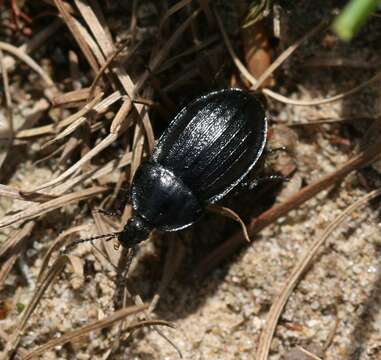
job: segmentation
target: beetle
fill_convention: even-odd
[[[203,215],[208,205],[215,203],[223,198],[246,179],[250,171],[258,164],[264,153],[267,136],[268,118],[262,103],[252,94],[243,90],[233,88],[214,91],[199,97],[181,109],[171,122],[158,141],[151,156],[139,166],[134,176],[130,192],[130,198],[133,210],[133,214],[121,232],[115,234],[120,244],[125,248],[131,248],[147,238],[153,229],[165,232],[177,231],[191,226]]]

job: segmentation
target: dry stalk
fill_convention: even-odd
[[[309,31],[300,39],[290,46],[280,55],[278,57],[263,73],[258,79],[256,84],[252,87],[254,91],[260,88],[260,87],[269,76],[291,56],[294,51],[298,49],[301,45],[316,34],[324,29],[328,25],[328,21],[324,19],[319,24]]]
[[[377,72],[373,77],[349,90],[328,98],[312,100],[297,100],[286,97],[267,88],[263,88],[262,92],[266,95],[280,102],[291,105],[302,106],[307,106],[327,104],[328,103],[337,101],[354,94],[373,83],[381,79],[381,72]],[[215,12],[216,18],[227,49],[234,63],[243,76],[250,82],[253,88],[258,88],[258,80],[251,75],[245,66],[240,60],[236,54],[229,38],[223,26],[221,19],[216,11]],[[278,67],[278,64],[274,64],[269,67],[269,69]],[[298,42],[287,49],[291,51]],[[314,33],[313,29],[309,34]],[[285,59],[280,58],[280,62]],[[305,38],[301,39],[305,41]]]
[[[111,125],[110,134],[100,142],[84,156],[78,161],[64,172],[56,178],[44,184],[39,186],[33,191],[37,191],[43,189],[56,185],[63,182],[70,176],[73,174],[94,157],[106,148],[115,142],[118,138],[131,124],[132,120],[128,121],[128,116],[131,110],[131,101],[128,99],[123,102],[123,103],[116,115]]]
[[[46,26],[39,32],[26,42],[18,48],[21,52],[30,53],[37,49],[40,49],[41,45],[45,43],[62,25],[62,21],[58,19]],[[15,64],[15,59],[12,57],[5,57],[5,66],[10,73],[13,69]]]
[[[19,255],[20,249],[23,245],[24,240],[28,238],[33,230],[35,223],[33,222],[28,222],[21,227],[21,229],[14,230],[9,234],[8,238],[2,245],[0,249],[0,259],[8,257],[12,255]]]
[[[68,194],[62,196],[48,201],[40,204],[37,204],[22,211],[13,215],[9,215],[4,217],[0,220],[0,228],[4,228],[14,224],[20,221],[24,221],[32,219],[44,214],[73,203],[95,196],[104,192],[108,189],[107,188],[101,187],[93,187],[91,188]]]
[[[27,322],[35,309],[46,290],[53,282],[57,275],[59,275],[63,270],[68,258],[64,256],[60,256],[52,266],[46,273],[40,284],[37,288],[33,295],[31,300],[21,315],[21,317],[17,324],[17,326],[12,336],[7,344],[1,360],[5,360],[9,359],[16,350],[23,335]]]
[[[95,73],[99,70],[98,64],[93,54],[90,50],[88,43],[81,33],[71,14],[68,11],[64,4],[61,0],[54,0],[55,5],[61,14],[69,29],[76,40],[84,55]]]
[[[115,313],[104,319],[93,322],[78,329],[65,334],[59,338],[51,340],[47,343],[37,348],[24,356],[21,360],[28,360],[42,355],[48,350],[53,348],[75,340],[95,331],[108,327],[122,320],[131,315],[141,312],[148,307],[146,305],[136,305],[138,306],[133,306],[116,311]],[[154,325],[173,327],[171,323],[165,321],[155,320],[145,321],[132,324],[125,329],[128,332],[134,331],[142,327]]]
[[[300,346],[298,346],[298,349],[312,360],[324,360],[322,359],[311,352]]]
[[[167,41],[159,50],[155,55],[149,62],[149,70],[146,70],[137,82],[134,91],[134,95],[139,93],[139,91],[143,85],[149,77],[151,72],[154,72],[160,65],[164,60],[167,55],[168,55],[169,51],[187,28],[194,20],[199,14],[201,10],[196,10],[181,24]]]
[[[330,223],[319,237],[317,237],[304,253],[299,261],[294,268],[281,291],[274,301],[268,314],[265,326],[261,334],[258,347],[255,358],[258,360],[267,360],[272,339],[275,331],[276,325],[280,317],[281,313],[291,294],[311,264],[314,257],[324,243],[332,233],[345,220],[347,216],[381,194],[381,189],[377,189],[366,195],[348,207],[335,219]]]
[[[45,81],[48,86],[56,88],[55,87],[55,85],[53,81],[37,63],[28,55],[22,51],[18,48],[10,44],[3,42],[0,41],[0,49],[2,50],[10,53],[25,63],[33,70]]]
[[[90,111],[94,111],[98,115],[106,110],[112,103],[117,101],[120,97],[113,94],[102,101],[103,93],[99,93],[90,101],[77,112],[64,119],[57,124],[52,124],[45,127],[46,130],[48,126],[54,131],[59,130],[65,127],[67,128],[65,129],[52,139],[42,145],[42,149],[47,147],[53,144],[74,132],[75,130],[85,122],[87,118],[86,116]],[[35,131],[37,129],[30,129]]]
[[[191,3],[192,0],[181,0],[177,2],[170,8],[169,8],[163,16],[160,22],[159,27],[159,33],[162,33],[163,28],[168,19],[174,14],[183,8],[187,5]]]
[[[47,251],[44,256],[42,260],[39,273],[37,277],[37,283],[41,283],[45,275],[46,277],[46,272],[48,268],[50,259],[51,259],[53,252],[60,250],[67,242],[66,238],[74,234],[85,230],[89,230],[89,225],[79,225],[66,230],[57,237]]]

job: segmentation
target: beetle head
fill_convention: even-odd
[[[129,220],[122,231],[118,234],[118,239],[121,245],[125,248],[130,248],[147,238],[152,229],[152,228],[140,215],[134,214]]]

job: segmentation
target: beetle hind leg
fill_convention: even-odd
[[[241,186],[251,191],[255,189],[259,186],[264,184],[268,182],[285,182],[289,181],[289,177],[284,176],[280,175],[270,175],[268,176],[260,177],[241,183]]]

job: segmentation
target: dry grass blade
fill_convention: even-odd
[[[144,143],[144,138],[142,128],[140,124],[137,124],[135,127],[134,133],[132,156],[131,162],[130,179],[130,183],[132,183],[132,180],[136,171],[140,164],[142,159]]]
[[[73,272],[78,278],[83,279],[84,279],[84,259],[81,258],[75,255],[67,255],[69,261],[72,267],[73,271]]]
[[[88,29],[84,26],[82,22],[73,17],[73,21],[77,27],[81,35],[84,39],[87,44],[94,55],[99,65],[103,64],[104,63],[106,59],[93,36],[89,33]]]
[[[213,35],[207,39],[206,40],[196,44],[190,48],[170,58],[166,61],[157,69],[156,74],[160,74],[161,72],[166,71],[172,67],[174,65],[182,60],[183,60],[183,58],[193,54],[196,54],[206,48],[210,46],[218,41],[219,37],[218,35]]]
[[[148,146],[148,150],[150,154],[151,154],[155,145],[155,138],[149,117],[148,111],[147,107],[146,107],[142,109],[141,116],[142,122],[146,137]],[[151,97],[152,93],[151,89],[147,88],[144,92],[144,96]]]
[[[7,278],[15,263],[18,258],[18,254],[14,254],[5,261],[3,261],[0,270],[0,290],[1,292],[4,288],[4,285],[5,281]]]
[[[199,8],[191,14],[177,29],[152,59],[149,64],[149,69],[151,70],[146,70],[137,82],[134,91],[134,96],[138,94],[141,88],[145,82],[149,77],[151,72],[155,71],[165,58],[168,55],[169,51],[185,30],[194,20],[200,12]]]
[[[303,353],[309,357],[311,358],[309,359],[316,360],[323,360],[323,359],[319,357],[307,350],[300,346],[298,346],[298,349]]]
[[[102,177],[113,172],[114,170],[123,168],[130,164],[132,159],[132,154],[131,152],[126,154],[120,161],[116,159],[109,162],[102,167],[98,169],[92,174],[90,178],[85,179],[85,184],[90,183],[91,181]]]
[[[18,213],[11,215],[3,217],[0,221],[0,228],[4,228],[11,225],[21,221],[29,220],[46,213],[70,204],[75,203],[88,198],[105,192],[108,188],[100,187],[94,187],[87,189],[83,190],[69,194],[64,195],[60,197],[46,202],[41,204],[37,204]]]
[[[77,162],[58,177],[40,186],[36,189],[34,191],[43,189],[60,183],[66,180],[70,176],[80,169],[80,168],[94,157],[103,150],[112,144],[130,125],[132,121],[124,121],[130,112],[132,107],[132,102],[128,99],[123,102],[111,125],[110,134],[99,143]]]
[[[100,92],[80,109],[79,111],[69,116],[63,120],[58,123],[57,128],[61,129],[69,125],[74,122],[80,118],[85,116],[88,112],[92,110],[96,112],[103,112],[111,105],[121,98],[120,97],[119,94],[114,93],[107,97],[106,99],[102,100],[104,93]]]
[[[30,302],[23,312],[20,320],[18,324],[10,341],[6,344],[6,348],[4,352],[3,360],[9,359],[17,348],[23,334],[26,324],[39,302],[49,285],[51,285],[56,276],[62,272],[67,261],[67,257],[63,256],[58,258],[46,274],[44,278],[41,282],[39,287],[36,289]]]
[[[109,32],[105,31],[105,23],[101,24],[98,17],[93,10],[89,5],[86,0],[75,0],[75,3],[79,10],[83,18],[84,18],[93,34],[94,38],[98,44],[100,49],[104,49],[107,51],[103,53],[105,57],[109,56],[113,51],[113,46],[111,37]]]
[[[85,1],[84,4],[79,4],[82,2],[78,1],[78,5],[80,6],[82,10],[81,12],[84,19],[98,42],[100,50],[105,58],[99,63],[103,64],[106,62],[106,58],[114,53],[115,49],[114,45],[111,38],[104,28],[104,25],[101,24],[99,19],[104,17],[99,7],[97,7],[98,13],[97,17],[92,10]],[[115,70],[117,77],[125,91],[128,96],[132,97],[133,95],[134,85],[130,77],[123,68],[120,67]],[[143,107],[138,104],[134,104],[139,113]]]
[[[25,194],[23,193],[19,190],[6,185],[0,184],[0,198],[1,196],[5,197],[15,199],[29,203],[34,202],[39,202],[46,201],[55,197],[55,196],[43,193],[31,193]]]
[[[263,89],[263,93],[276,100],[287,104],[299,106],[307,106],[320,105],[329,103],[344,99],[345,98],[356,93],[372,84],[373,83],[381,80],[381,71],[376,73],[373,77],[356,86],[351,89],[337,95],[323,99],[309,100],[297,100],[288,98],[269,89]]]
[[[326,27],[328,22],[327,20],[323,20],[316,26],[308,32],[300,39],[290,46],[272,63],[258,79],[257,82],[253,88],[255,90],[257,90],[272,73],[288,58],[290,57],[295,50],[307,40],[322,30]]]
[[[120,92],[119,91],[115,91],[104,99],[98,103],[95,104],[92,110],[96,112],[97,114],[101,114],[107,111],[110,106],[122,98],[122,96]],[[57,126],[59,129],[67,126],[71,124],[73,120],[79,122],[81,125],[86,119],[85,117],[81,117],[77,119],[74,117],[72,117],[74,114],[61,121]],[[96,101],[97,97],[91,101]]]
[[[104,29],[104,25],[101,24],[100,19],[104,18],[99,7],[97,7],[98,13],[98,17],[86,1],[75,1],[84,19],[92,32],[102,51],[105,57],[111,57],[111,62],[113,57],[112,54],[117,55],[119,50],[115,51],[115,47],[109,35]],[[134,95],[134,85],[130,77],[123,68],[120,67],[115,70],[116,75],[127,94],[132,98]],[[151,123],[148,117],[147,111],[143,117],[143,124],[148,140],[150,150],[152,150],[154,143],[154,138]],[[139,113],[144,109],[142,105],[135,103],[134,105]],[[106,69],[108,65],[108,61],[104,61],[102,69]],[[131,49],[130,54],[134,52],[134,49]],[[101,69],[98,74],[104,72]],[[94,83],[96,83],[97,79],[96,77]],[[112,128],[110,132],[113,132]]]
[[[105,57],[111,56],[112,61],[112,54],[117,55],[119,51],[115,51],[115,48],[110,37],[91,8],[85,1],[76,1],[77,5],[80,10],[83,17],[96,39]],[[130,77],[122,67],[118,67],[115,72],[121,84],[126,92],[130,97],[134,97],[134,91],[135,87]],[[143,125],[147,136],[149,149],[152,150],[155,142],[151,123],[148,116],[147,111],[143,117]],[[139,114],[143,111],[144,107],[141,104],[135,103],[134,104]],[[117,122],[112,123],[110,133],[119,132],[116,128]],[[109,61],[104,61],[102,68],[106,69]],[[100,18],[104,18],[99,7],[97,8]],[[94,84],[98,80],[95,77]],[[133,48],[130,53],[134,51]],[[103,70],[98,73],[102,73]]]
[[[51,258],[54,251],[57,251],[61,249],[67,241],[67,237],[78,232],[85,231],[83,230],[89,229],[89,225],[78,225],[80,226],[73,227],[65,231],[56,238],[44,256],[40,267],[40,271],[38,276],[37,279],[37,283],[40,283],[45,275],[48,268],[49,262]]]
[[[22,200],[23,200],[23,197],[20,195],[19,190],[6,185],[0,184],[0,196]]]
[[[102,76],[105,72],[106,70],[111,64],[118,55],[127,45],[127,43],[126,43],[122,45],[116,50],[115,50],[113,54],[107,58],[106,62],[103,64],[93,81],[89,89],[89,91],[88,98],[91,99],[92,98],[97,85]],[[125,62],[132,55],[134,54],[137,49],[139,44],[136,44],[129,52],[125,59]]]
[[[6,106],[10,111],[12,107],[12,102],[10,93],[9,82],[8,73],[5,66],[4,61],[3,53],[0,49],[0,68],[2,76],[4,89],[5,101]],[[10,128],[13,133],[13,124],[11,121]]]
[[[35,225],[35,222],[29,222],[20,229],[15,230],[10,233],[5,243],[1,245],[0,252],[0,258],[2,265],[0,271],[0,291],[3,287],[4,283],[13,267],[14,263],[19,257],[22,248],[26,244],[31,233]],[[4,262],[3,259],[7,259]]]
[[[61,0],[54,0],[55,4],[62,16],[68,27],[78,44],[89,63],[95,73],[99,70],[98,64],[86,41],[78,28],[78,27],[73,18],[69,13]]]
[[[3,42],[0,41],[0,49],[4,51],[8,52],[15,56],[19,59],[24,62],[33,70],[45,81],[48,86],[55,87],[53,80],[49,77],[41,67],[28,55],[16,47],[10,44]]]
[[[168,9],[162,18],[160,22],[159,29],[159,33],[161,33],[163,27],[166,22],[169,18],[170,17],[178,11],[180,10],[187,5],[191,3],[192,0],[181,0],[176,3],[170,8]]]
[[[141,162],[142,157],[143,153],[144,140],[143,131],[141,124],[138,122],[135,127],[132,148],[132,157],[130,175],[130,182],[131,184],[135,173]]]
[[[56,128],[58,130],[66,126],[68,127],[64,130],[51,140],[50,140],[43,145],[42,148],[49,146],[62,139],[72,133],[87,120],[85,115],[92,111],[96,111],[97,107],[99,108],[103,108],[103,102],[100,103],[102,96],[103,98],[103,93],[99,93],[99,94],[77,112],[71,115],[63,120],[57,125],[51,125],[52,129]],[[111,102],[107,101],[107,105],[109,106]]]
[[[74,340],[83,336],[93,331],[96,331],[106,327],[108,327],[116,322],[120,321],[129,316],[143,311],[149,306],[147,305],[136,305],[130,307],[119,310],[110,316],[104,319],[93,322],[78,329],[65,334],[59,338],[54,339],[32,351],[22,358],[24,360],[28,360],[42,355],[48,350],[53,348],[64,344]],[[172,326],[171,324],[163,321],[150,321],[148,322],[142,322],[135,324],[133,324],[125,329],[128,331],[132,331],[144,326],[148,326],[152,324],[155,324],[167,326]]]
[[[60,94],[55,96],[52,101],[52,105],[56,107],[59,106],[66,106],[64,107],[73,106],[78,106],[78,104],[82,102],[87,100],[89,98],[90,88],[88,87],[71,91]]]
[[[243,235],[246,240],[250,243],[251,241],[250,237],[249,237],[247,229],[245,224],[238,214],[232,210],[226,207],[215,205],[209,205],[207,209],[213,212],[226,217],[230,218],[239,223],[242,229]]]
[[[32,137],[43,136],[51,135],[55,133],[54,126],[55,125],[50,124],[48,125],[41,126],[34,128],[22,130],[16,132],[15,138],[19,139],[23,139]]]
[[[39,32],[26,42],[18,48],[21,52],[30,53],[37,49],[40,49],[42,44],[44,44],[48,39],[50,37],[62,26],[62,21],[59,19],[57,19],[50,24],[46,26]],[[14,68],[15,63],[15,59],[12,57],[5,57],[5,66],[7,70],[11,72]]]
[[[305,251],[300,260],[294,268],[286,283],[273,303],[266,320],[265,327],[262,331],[259,344],[256,355],[256,359],[261,360],[266,360],[268,356],[273,335],[275,331],[276,325],[283,309],[290,295],[310,265],[317,252],[334,230],[338,228],[349,214],[358,209],[371,200],[381,195],[381,189],[377,189],[366,195],[350,206],[331,222],[323,232],[323,234],[315,239],[309,248]]]
[[[8,238],[2,245],[0,249],[0,259],[8,256],[11,254],[19,254],[19,248],[21,247],[23,240],[29,237],[35,225],[34,222],[28,222],[19,229],[12,231],[8,237]]]
[[[13,116],[13,112],[12,103],[9,86],[8,72],[7,72],[5,64],[2,50],[0,50],[0,68],[2,76],[4,93],[5,97],[5,111],[4,124],[1,124],[1,117],[0,120],[0,170],[8,154],[10,149],[12,145],[12,140],[14,136]]]
[[[214,8],[214,11],[220,31],[224,40],[225,45],[234,63],[240,72],[244,77],[247,80],[255,87],[257,83],[257,80],[252,76],[243,63],[242,63],[237,55],[234,50],[228,35],[226,32],[220,16],[216,10]]]
[[[267,88],[263,88],[262,92],[273,99],[286,104],[300,106],[305,106],[320,105],[329,103],[334,102],[340,100],[357,92],[375,82],[381,79],[381,72],[378,72],[370,79],[347,91],[329,98],[312,100],[297,100],[286,97]],[[229,53],[231,56],[234,63],[243,76],[250,82],[253,88],[257,88],[258,80],[253,77],[246,68],[244,64],[240,61],[238,57],[234,51],[230,40],[223,26],[221,19],[215,10],[215,13],[220,30],[223,36],[224,41]]]
[[[325,176],[319,180],[303,188],[298,192],[287,200],[279,204],[274,206],[256,218],[252,219],[247,228],[250,237],[259,232],[282,216],[286,215],[290,211],[296,208],[322,191],[342,179],[350,173],[363,167],[373,162],[379,158],[381,154],[381,143],[377,143],[371,145],[359,154],[347,162],[335,171]],[[200,277],[225,259],[228,254],[232,254],[243,245],[245,241],[239,232],[234,235],[205,257],[195,269],[194,276]]]

